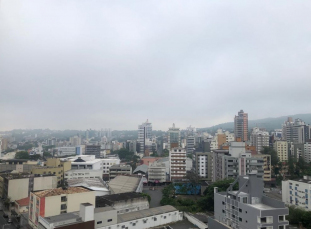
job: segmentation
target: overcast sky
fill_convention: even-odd
[[[241,109],[249,113],[249,119],[253,119],[303,113],[310,113],[311,59],[311,1],[248,1],[203,1],[159,0],[153,1],[53,0],[0,0],[0,130],[8,130],[18,128],[82,129],[89,128],[134,129],[148,118],[153,123],[153,129],[167,130],[173,123],[182,128],[189,126],[206,127],[225,122],[233,121],[233,117]]]

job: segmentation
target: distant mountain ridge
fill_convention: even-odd
[[[311,114],[297,114],[295,115],[290,115],[273,118],[268,118],[253,120],[249,120],[249,129],[251,129],[257,126],[261,128],[264,128],[269,131],[276,129],[281,129],[282,125],[287,119],[287,118],[292,116],[293,120],[299,118],[305,122],[307,124],[311,124]],[[228,122],[205,128],[199,128],[199,130],[209,131],[213,132],[220,128],[227,130],[233,130],[234,128],[234,122]]]

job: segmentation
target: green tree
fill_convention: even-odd
[[[277,152],[273,149],[270,148],[266,146],[264,146],[261,152],[263,154],[267,154],[271,156],[271,165],[274,167],[278,165],[279,160],[277,154]]]
[[[209,211],[214,211],[214,187],[218,187],[218,190],[219,192],[226,191],[230,184],[234,182],[234,180],[232,179],[227,179],[223,180],[217,181],[210,185],[208,187],[204,192],[204,197],[199,200],[198,203],[198,204],[202,210]],[[237,189],[238,187],[238,186],[237,184],[232,188]]]
[[[165,149],[163,149],[161,156],[164,157],[168,157],[169,155],[169,150]]]
[[[52,157],[52,154],[48,152],[44,152],[43,155],[45,157]]]
[[[141,195],[145,197],[146,196],[147,197],[149,204],[151,201],[151,196],[149,194],[145,193],[141,193]]]
[[[20,151],[15,154],[15,159],[29,159],[29,155],[28,152],[24,151]]]
[[[295,174],[295,170],[294,161],[292,157],[289,157],[288,162],[288,171],[290,176],[293,176]]]
[[[134,152],[131,152],[124,148],[119,149],[121,150],[116,151],[116,152],[121,160],[127,161],[131,161],[134,155]]]

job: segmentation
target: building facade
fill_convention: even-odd
[[[95,205],[95,192],[85,188],[81,187],[69,187],[65,189],[60,188],[33,192],[30,194],[29,213],[29,225],[34,228],[37,228],[39,223],[39,216],[44,217],[54,216],[66,213],[74,212],[80,210],[80,204],[86,202]]]
[[[101,146],[99,145],[86,145],[85,148],[85,155],[95,155],[96,158],[98,158],[102,155],[100,153],[101,151]]]
[[[234,121],[234,133],[236,138],[241,138],[242,141],[248,141],[248,115],[246,112],[245,114],[243,110],[240,110],[237,116],[235,116]]]
[[[187,158],[186,154],[186,150],[182,148],[178,147],[174,148],[172,148],[169,153],[170,174],[170,180],[179,180],[183,179],[186,175],[186,158]]]
[[[289,149],[288,142],[286,141],[275,141],[273,145],[274,150],[277,152],[278,157],[281,163],[282,162],[287,162],[288,160],[289,153]]]
[[[269,141],[270,135],[269,137],[269,132],[262,130],[257,127],[255,127],[252,132],[250,136],[251,145],[255,146],[256,148],[257,153],[260,153],[263,149],[263,147],[269,147]]]
[[[275,229],[273,228],[281,229],[285,229],[289,224],[285,217],[289,214],[289,211],[283,202],[273,199],[263,195],[263,191],[264,185],[262,179],[257,178],[256,174],[250,174],[247,176],[241,176],[235,180],[235,182],[228,188],[226,192],[218,192],[217,188],[214,189],[214,210],[215,214],[213,218],[209,218],[208,223],[210,229],[224,229],[228,228],[241,229],[251,229],[249,228],[258,229]],[[233,185],[239,181],[239,189],[236,191],[233,190]]]
[[[209,153],[196,152],[195,155],[195,161],[194,159],[195,165],[195,172],[202,178],[200,179],[211,181],[212,179],[212,153],[208,152]]]
[[[148,182],[158,183],[162,183],[166,182],[166,167],[164,163],[159,162],[155,161],[149,165],[148,172]]]
[[[147,148],[146,147],[146,141],[150,141],[152,138],[152,125],[148,120],[145,122],[138,126],[138,138],[137,142],[139,143],[139,153],[145,154],[146,150],[150,150]]]
[[[129,165],[122,165],[118,164],[120,165],[114,165],[109,168],[109,178],[112,179],[119,175],[131,175],[132,173],[132,167]]]
[[[175,125],[173,122],[173,126],[169,128],[168,133],[168,150],[169,150],[176,147],[180,147],[180,128],[175,127]]]

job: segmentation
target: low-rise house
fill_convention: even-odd
[[[20,215],[24,213],[28,212],[29,201],[29,197],[24,198],[19,200],[15,200],[15,211],[17,215]]]

